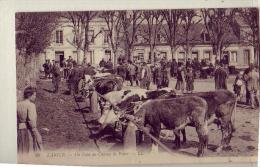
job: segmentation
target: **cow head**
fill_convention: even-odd
[[[134,104],[133,110],[135,114],[140,108],[144,102],[143,101],[140,101],[136,102],[132,102],[133,106]]]

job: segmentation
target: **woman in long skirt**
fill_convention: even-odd
[[[27,87],[24,91],[24,100],[17,103],[17,143],[18,153],[21,154],[26,154],[34,151],[38,151],[43,149],[42,144],[42,139],[40,134],[37,129],[36,125],[37,117],[36,107],[34,103],[33,102],[35,101],[36,97],[36,91],[35,89],[31,87]]]

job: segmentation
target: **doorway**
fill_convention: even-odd
[[[55,61],[59,61],[60,65],[61,66],[62,66],[62,62],[64,59],[64,51],[55,51]]]
[[[248,50],[244,50],[244,65],[249,65],[250,61],[250,51]]]

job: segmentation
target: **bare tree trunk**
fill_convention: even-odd
[[[150,53],[151,63],[154,63],[155,65],[155,60],[154,51],[154,47],[150,46]]]
[[[217,47],[217,57],[220,61],[222,59],[222,55],[220,47]]]
[[[79,64],[80,60],[80,50],[81,49],[77,48],[77,64]]]
[[[115,66],[117,62],[117,53],[115,52],[118,52],[113,49],[113,55],[114,53],[113,57],[114,55],[114,60],[113,65]]]
[[[172,61],[174,59],[178,60],[176,58],[176,48],[171,46],[171,47]]]
[[[86,63],[88,60],[88,55],[87,57],[88,52],[89,51],[85,49],[83,53],[84,54],[83,57],[83,61],[84,59]]]

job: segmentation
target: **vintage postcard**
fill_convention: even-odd
[[[161,8],[156,9],[98,10],[40,11],[19,11],[15,13],[15,30],[17,109],[17,163],[73,165],[108,165],[200,163],[256,163],[258,154],[259,115],[259,10],[255,7],[223,8]]]

